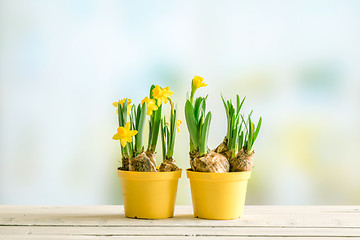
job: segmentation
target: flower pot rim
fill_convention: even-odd
[[[181,177],[182,169],[176,170],[178,171],[164,172],[147,172],[131,171],[127,171],[119,169],[117,169],[119,179],[120,178],[126,179],[141,180],[148,180],[146,181],[152,180],[156,180],[154,181],[161,180],[176,180],[180,178]]]
[[[194,171],[189,168],[190,169],[186,169],[187,177],[191,180],[212,181],[239,181],[246,180],[250,179],[252,171],[232,172],[219,173],[209,172],[198,172]]]

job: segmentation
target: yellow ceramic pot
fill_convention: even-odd
[[[189,169],[187,171],[187,176],[190,180],[192,198],[194,214],[194,217],[209,219],[215,219],[222,220],[239,218],[242,216],[244,207],[248,180],[251,175],[251,171],[239,172],[218,173],[202,172],[196,172]]]
[[[178,183],[178,180],[181,176],[181,170],[169,172],[146,172],[126,171],[118,170],[118,175],[121,180],[122,191],[125,213],[125,217],[135,218],[160,219],[173,217]]]

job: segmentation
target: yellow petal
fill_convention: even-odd
[[[127,99],[127,105],[131,104],[131,99],[129,98],[125,98],[119,101],[122,106],[123,106],[123,105]]]
[[[142,105],[146,102],[147,104],[150,100],[147,96],[141,101],[141,105]]]
[[[130,136],[126,138],[126,141],[130,143],[132,142],[132,137]]]
[[[118,106],[118,102],[113,102],[112,105],[117,108]]]
[[[196,76],[193,79],[192,84],[192,88],[194,89],[198,89],[198,88],[207,86],[208,85],[203,82],[203,78],[199,76],[194,75]]]
[[[120,139],[120,135],[118,134],[114,134],[116,135],[113,135],[112,139],[115,140],[119,140]]]
[[[167,97],[163,97],[162,100],[164,103],[165,105],[168,101],[168,98]]]
[[[121,126],[117,128],[117,133],[118,133],[121,138],[123,134],[124,136],[125,131],[125,128]]]
[[[139,132],[136,130],[130,130],[129,132],[130,136],[134,136]]]
[[[151,116],[153,112],[153,111],[151,108],[147,108],[147,115]]]
[[[169,90],[169,87],[167,87],[163,89],[163,95],[166,97],[168,97],[172,95],[173,93],[173,91]]]
[[[154,89],[152,91],[153,97],[157,99],[162,98],[163,96],[163,91],[159,85],[156,85]]]
[[[120,140],[122,147],[125,147],[127,142],[125,138],[121,138]]]
[[[127,122],[125,125],[125,130],[128,131],[130,130],[130,122]]]

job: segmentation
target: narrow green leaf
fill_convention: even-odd
[[[156,150],[156,147],[158,138],[158,134],[160,129],[161,116],[162,108],[162,104],[157,110],[153,112],[154,116],[153,118],[152,131],[151,142],[150,149],[154,151]]]
[[[247,152],[250,153],[251,151],[253,140],[252,142],[253,138],[254,130],[254,126],[251,120],[250,116],[250,114],[248,118],[249,126],[249,135],[247,147]]]
[[[262,117],[260,117],[258,123],[254,134],[253,143],[254,143],[257,138],[261,125],[262,121]]]
[[[198,119],[200,114],[200,106],[202,102],[203,98],[201,97],[197,97],[199,98],[196,98],[194,105],[194,114],[196,119]]]
[[[208,141],[208,137],[211,120],[212,115],[211,112],[207,112],[209,113],[207,114],[203,125],[201,126],[200,131],[201,136],[200,137],[200,145],[199,152],[200,156],[206,154],[208,151],[207,143]]]
[[[247,126],[247,123],[244,118],[242,114],[240,114],[241,118],[242,118],[242,122],[243,122],[245,127],[248,132],[249,130]]]
[[[221,93],[221,97],[225,108],[225,110],[228,114],[228,107]]]
[[[153,99],[154,98],[152,92],[155,87],[155,85],[152,85],[150,89],[150,95],[149,93],[150,99]]]
[[[140,117],[141,113],[140,115],[142,105],[140,104],[138,104],[137,109],[135,105],[134,104],[133,109],[135,109],[136,123],[137,127],[139,124]]]
[[[173,156],[174,147],[176,134],[176,129],[177,113],[176,106],[173,113],[171,113],[170,126],[170,131],[169,142],[167,156],[169,158]]]
[[[161,133],[162,150],[163,160],[165,159],[166,153],[167,152],[166,145],[166,128],[165,130],[166,124],[164,117],[161,122],[161,131],[162,135]]]
[[[246,97],[244,97],[241,102],[240,105],[237,106],[237,111],[236,115],[238,116],[244,103]]]
[[[244,132],[242,130],[238,140],[238,151],[240,151],[243,147],[244,141],[243,143],[244,138],[243,140],[244,136]]]
[[[123,121],[124,127],[127,122],[127,106],[128,108],[127,102],[127,98],[123,104],[122,111],[123,119]]]
[[[197,149],[199,148],[199,139],[198,129],[195,120],[194,110],[192,105],[190,101],[188,100],[187,99],[185,106],[185,116],[190,138],[196,150]]]
[[[122,114],[122,108],[120,102],[118,102],[118,116],[119,126],[124,126]]]
[[[137,113],[138,113],[138,118],[137,131],[138,131],[137,135],[135,135],[136,146],[136,150],[139,154],[140,153],[143,147],[143,132],[145,124],[146,117],[146,113],[147,103],[145,103],[140,107],[140,103],[139,106],[140,108],[137,109],[139,109]]]

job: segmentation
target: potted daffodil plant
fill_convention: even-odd
[[[125,216],[133,218],[142,218],[153,219],[168,218],[173,216],[178,180],[181,175],[181,169],[178,168],[172,156],[174,149],[174,145],[176,133],[174,127],[178,126],[176,116],[176,110],[170,96],[174,93],[168,87],[162,88],[158,85],[150,87],[150,95],[145,97],[138,105],[131,105],[131,99],[126,98],[112,104],[117,108],[117,112],[119,126],[113,137],[114,140],[120,140],[121,156],[122,166],[118,168],[118,175],[121,180],[122,192],[125,211]],[[163,158],[163,162],[159,168],[156,164],[156,149],[159,133],[163,143],[163,149],[166,153]],[[170,128],[164,127],[165,118],[162,114],[163,106],[169,102],[171,106],[170,124]],[[148,139],[146,151],[143,142],[145,124],[148,117],[149,129]],[[164,150],[164,146],[168,147]]]
[[[246,98],[241,99],[237,94],[235,106],[231,100],[225,100],[221,95],[227,117],[227,132],[223,141],[217,148],[210,150],[207,145],[210,125],[212,116],[211,112],[206,112],[206,104],[207,96],[194,99],[195,93],[199,88],[207,86],[204,82],[202,77],[196,75],[192,81],[191,93],[186,102],[185,107],[185,116],[190,138],[190,164],[191,168],[187,170],[187,175],[190,181],[194,212],[195,217],[210,219],[233,219],[242,217],[245,200],[248,179],[250,178],[253,165],[253,146],[259,132],[261,125],[262,119],[261,116],[256,126],[251,119],[252,111],[246,117],[240,112]]]

